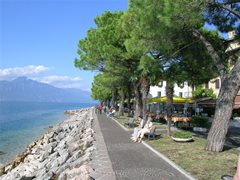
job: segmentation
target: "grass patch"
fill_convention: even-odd
[[[171,137],[166,136],[162,134],[160,138],[155,140],[145,141],[152,147],[163,154],[182,168],[198,179],[201,180],[219,180],[221,176],[225,174],[234,175],[236,171],[237,161],[237,152],[238,152],[236,148],[226,148],[225,152],[218,153],[208,152],[203,149],[206,143],[206,140],[201,138],[195,137],[193,142],[183,143],[176,142],[171,139]],[[125,123],[128,121],[129,117],[126,115],[123,116],[115,117],[117,121],[126,127],[130,129]],[[153,125],[158,129],[162,129],[167,130],[167,124],[158,123],[153,121]],[[139,125],[136,122],[135,126]]]
[[[124,116],[118,116],[114,117],[118,122],[124,126],[129,129],[134,129],[125,124],[126,123],[127,123],[129,118],[134,118],[132,117],[128,117],[127,114],[124,114]],[[167,124],[159,123],[157,122],[153,122],[153,125],[158,129],[167,129]],[[139,123],[136,119],[134,122],[134,127],[139,126]]]
[[[129,117],[126,115],[122,116],[117,116],[113,118],[115,119],[121,124],[125,127],[131,129],[132,129],[134,128],[130,128],[128,125],[124,124],[127,123],[129,118],[133,118],[131,117]],[[134,127],[138,126],[138,124],[135,120],[134,123]]]
[[[114,117],[117,121],[125,127],[129,129],[133,129],[135,127],[139,126],[139,121],[135,120],[134,122],[134,126],[133,127],[129,127],[126,123],[127,123],[129,118],[133,118],[131,117],[127,117],[127,115],[122,116]],[[153,125],[158,129],[162,129],[166,130],[167,129],[167,125],[166,124],[153,122]]]
[[[181,143],[173,141],[170,137],[164,135],[158,140],[147,141],[148,144],[166,156],[195,177],[200,180],[219,180],[222,175],[225,174],[234,175],[236,170],[237,156],[237,151],[235,148],[219,153],[214,153],[205,151],[204,148],[206,141],[205,139],[194,137],[194,142],[186,143]]]
[[[167,128],[167,124],[159,123],[153,122],[153,125],[158,129],[162,129],[166,130]]]

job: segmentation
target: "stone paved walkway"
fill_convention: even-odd
[[[130,132],[125,131],[115,122],[109,118],[105,117],[107,116],[103,114],[101,115],[97,115],[100,126],[101,131],[104,138],[112,166],[113,170],[116,175],[116,179],[121,180],[184,180],[190,179],[170,165],[141,143],[135,143],[130,140]]]
[[[98,120],[95,114],[93,114],[94,121],[93,122],[93,128],[95,132],[94,137],[96,141],[94,141],[94,146],[96,149],[93,154],[92,157],[92,161],[90,162],[90,166],[96,170],[90,173],[91,177],[92,177],[96,180],[114,180],[116,179],[115,174],[112,168],[112,164],[110,160],[106,145],[100,128]]]

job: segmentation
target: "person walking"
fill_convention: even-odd
[[[99,112],[99,114],[102,114],[102,110],[103,106],[101,104],[98,106]]]

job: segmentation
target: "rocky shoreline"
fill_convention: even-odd
[[[93,118],[93,108],[83,108],[85,109],[66,111],[64,113],[71,114],[70,118],[50,128],[49,131],[38,140],[29,145],[24,151],[16,156],[15,160],[5,166],[0,166],[0,180],[11,180],[35,179],[39,180],[56,179],[63,180],[68,179],[75,180],[79,179],[84,180],[94,179],[89,175],[93,170],[89,164],[92,153],[95,149],[93,145],[94,137],[94,132],[92,128]]]

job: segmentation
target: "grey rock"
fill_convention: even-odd
[[[54,138],[49,138],[49,143],[56,142],[56,139]]]
[[[49,156],[49,159],[54,159],[58,157],[59,156],[59,152],[55,152]]]
[[[93,137],[87,137],[84,142],[84,149],[86,149],[91,146],[94,140]]]
[[[67,163],[69,163],[73,162],[78,159],[83,155],[83,151],[81,150],[77,150],[79,151],[75,151],[73,155],[67,160]]]
[[[79,128],[75,127],[74,127],[70,133],[69,134],[69,135],[74,137],[75,135],[79,133]]]
[[[73,180],[79,180],[77,179],[86,180],[90,180],[92,179],[89,174],[92,169],[89,167],[85,165],[83,165],[77,168],[69,169],[67,169],[64,173],[64,174],[66,178],[66,179]]]
[[[4,174],[5,172],[5,168],[3,164],[0,164],[0,176]]]
[[[41,177],[45,175],[47,173],[45,168],[41,169],[37,172],[36,177]]]
[[[5,172],[7,172],[11,170],[12,168],[12,164],[8,164],[10,165],[5,166]]]
[[[94,133],[93,129],[89,128],[87,128],[86,130],[86,134],[87,133],[93,134]]]
[[[65,140],[67,144],[70,144],[76,142],[76,140],[75,136],[68,135],[64,140]]]
[[[54,150],[56,151],[56,149],[60,150],[59,149],[61,150],[66,148],[66,141],[64,140],[60,142]]]
[[[1,179],[4,180],[15,180],[20,178],[17,178],[15,174],[14,173],[10,173],[5,176],[2,176]]]
[[[71,167],[81,166],[82,165],[90,160],[90,158],[86,156],[81,156],[81,157],[77,159],[71,163]]]
[[[69,143],[69,148],[68,148],[70,152],[73,152],[80,149],[80,142],[74,142],[70,144]]]
[[[56,130],[55,129],[56,134],[58,134],[62,132],[63,131],[62,127],[58,126]]]
[[[69,170],[67,168],[65,171],[61,172],[58,178],[58,180],[66,180],[67,178],[67,174],[65,173]]]
[[[92,151],[96,150],[96,147],[92,146],[88,148],[85,152],[85,153],[90,152],[94,152]]]
[[[49,169],[51,169],[59,167],[59,161],[60,160],[56,159],[52,161],[51,161]]]
[[[53,153],[53,147],[49,144],[47,144],[43,146],[42,149],[44,152],[48,152],[49,154]]]
[[[56,141],[54,142],[49,143],[49,145],[53,148],[55,148],[56,147],[58,143]]]
[[[55,138],[58,142],[62,140],[65,136],[66,134],[63,132],[62,132],[58,134]]]
[[[60,165],[61,165],[67,161],[67,160],[70,156],[68,152],[67,152],[63,154],[59,157],[57,159]]]
[[[51,180],[51,178],[52,176],[46,173],[47,174],[41,175],[43,176],[39,176],[35,179],[38,180]]]
[[[39,159],[38,157],[39,162],[43,162],[49,155],[50,153],[48,151],[44,151],[39,157]]]
[[[64,124],[62,127],[63,131],[68,132],[69,132],[70,128],[69,130],[69,125],[68,124]]]

